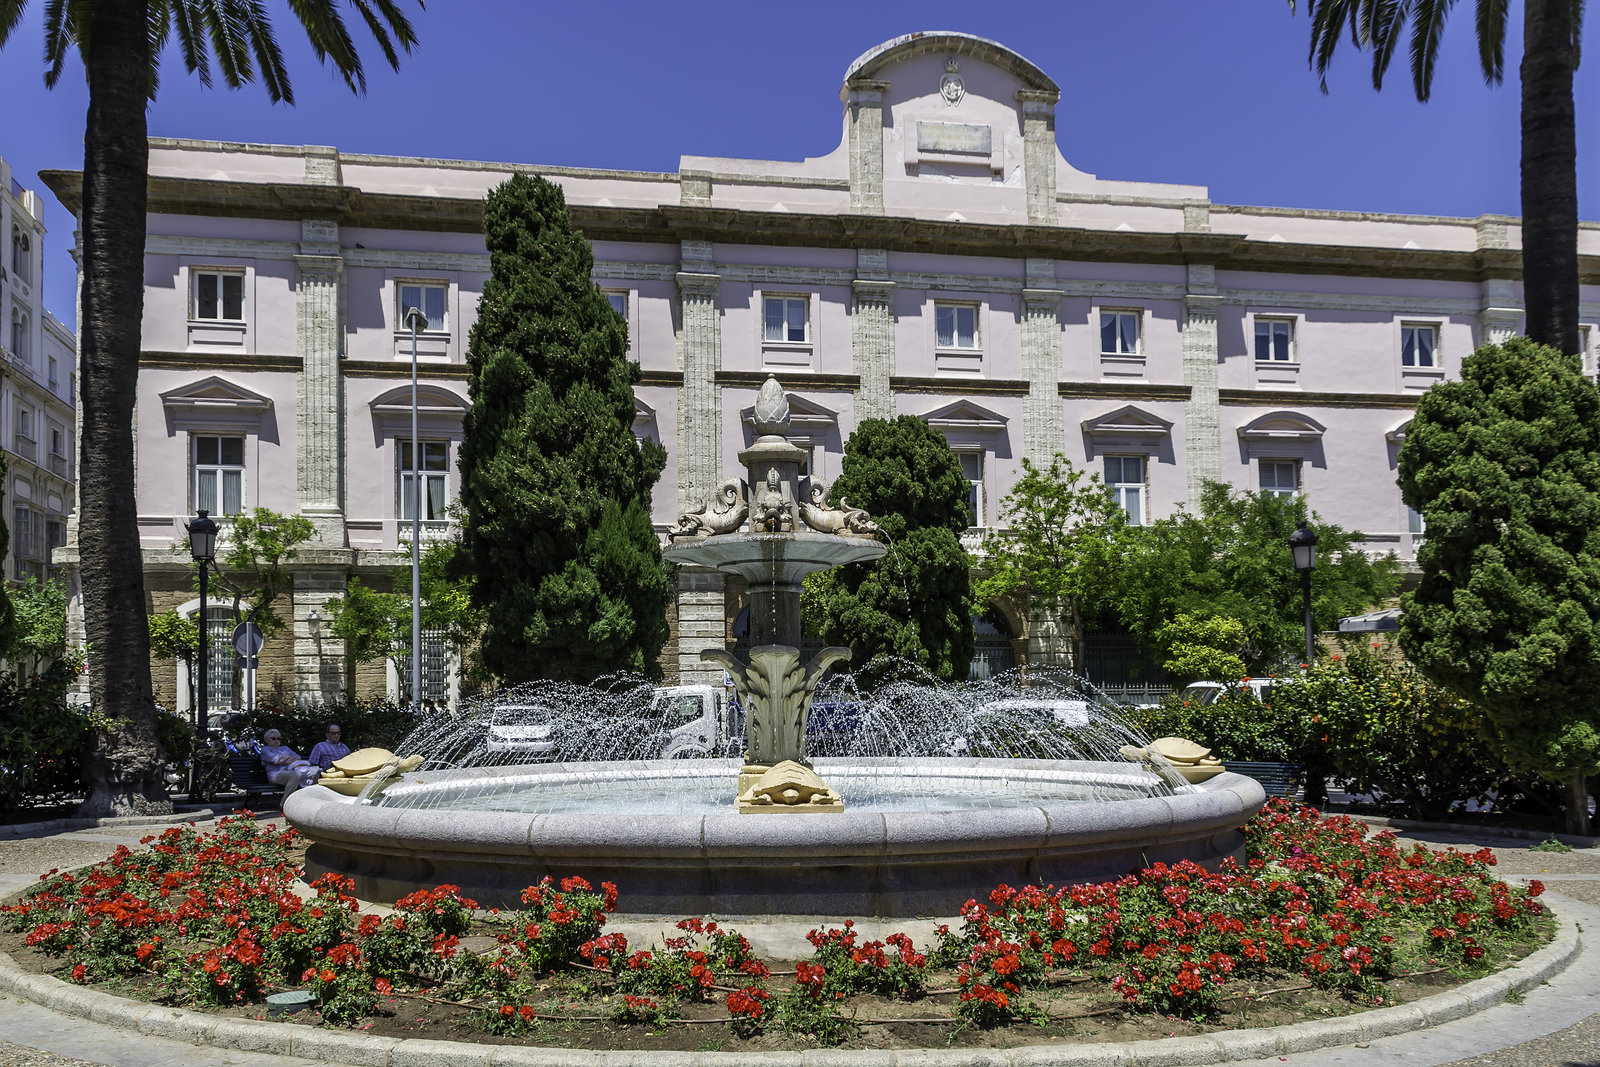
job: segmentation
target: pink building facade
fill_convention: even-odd
[[[358,672],[326,630],[324,607],[352,574],[380,573],[399,560],[408,478],[424,478],[428,537],[444,533],[466,401],[465,345],[489,266],[480,227],[483,195],[516,170],[557,181],[596,252],[594,280],[628,322],[633,357],[642,365],[635,432],[662,442],[670,459],[654,498],[661,530],[737,465],[757,387],[773,373],[788,389],[815,476],[836,477],[844,442],[861,418],[913,414],[937,426],[963,458],[983,527],[992,526],[1024,457],[1046,464],[1055,452],[1100,474],[1144,523],[1195,502],[1204,480],[1303,495],[1323,518],[1362,532],[1369,550],[1413,559],[1418,527],[1395,487],[1396,454],[1419,394],[1454,373],[1474,346],[1521,330],[1519,223],[1511,217],[1451,218],[1222,206],[1198,186],[1103,180],[1073,168],[1054,134],[1059,89],[1045,73],[1005,46],[963,33],[899,37],[867,51],[845,72],[842,141],[832,152],[795,163],[686,156],[671,174],[344,154],[337,149],[152,139],[144,336],[136,440],[141,536],[151,576],[181,574],[183,521],[202,505],[222,515],[259,506],[311,516],[319,536],[296,560],[285,683],[302,702],[348,693]],[[701,678],[700,649],[725,644],[740,598],[717,574],[682,574],[667,673]],[[1600,312],[1600,226],[1585,223],[1580,238],[1585,355],[1592,369]],[[415,303],[429,318],[418,339],[424,447],[409,455],[411,338],[401,314]],[[1057,657],[1060,636],[1020,611],[1010,621],[1020,657]],[[51,186],[75,209],[78,175],[56,173]]]

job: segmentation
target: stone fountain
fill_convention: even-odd
[[[832,664],[849,661],[850,649],[830,646],[802,665],[799,647],[802,581],[808,574],[881,557],[885,552],[878,525],[864,511],[841,500],[839,509],[828,507],[826,486],[799,473],[807,454],[789,441],[790,407],[779,381],[770,376],[759,390],[754,410],[755,442],[738,454],[748,478],[729,477],[719,485],[717,509],[704,503],[679,518],[663,556],[673,563],[705,567],[742,576],[749,591],[752,647],[746,664],[724,649],[706,650],[701,658],[722,664],[734,679],[746,714],[746,762],[739,775],[735,806],[739,812],[842,812],[843,799],[814,772],[805,747],[806,724],[815,687]]]

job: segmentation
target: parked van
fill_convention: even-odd
[[[1230,689],[1247,690],[1256,700],[1264,702],[1269,701],[1275,680],[1271,678],[1250,678],[1237,683],[1223,683],[1211,681],[1200,681],[1192,683],[1181,690],[1179,696],[1183,701],[1206,705],[1214,703],[1222,694]]]
[[[667,734],[660,754],[662,758],[687,758],[740,755],[744,745],[744,715],[735,693],[730,686],[683,685],[656,688],[650,709]]]

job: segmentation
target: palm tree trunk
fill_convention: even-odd
[[[1564,786],[1565,798],[1565,831],[1571,834],[1587,836],[1591,830],[1591,821],[1588,810],[1589,793],[1587,776],[1580,775]]]
[[[79,814],[101,816],[168,810],[152,689],[141,554],[134,499],[132,418],[141,343],[148,153],[146,112],[151,64],[147,26],[147,0],[94,4],[88,58],[89,104],[85,137],[84,189],[81,225],[83,249],[83,302],[80,325],[82,432],[78,494],[82,586],[88,649],[89,688],[95,712],[106,724],[95,733],[83,766],[90,793]]]
[[[1521,67],[1521,133],[1522,245],[1527,337],[1571,354],[1579,350],[1579,292],[1577,246],[1578,219],[1573,78],[1575,62],[1572,0],[1525,0],[1524,52]]]

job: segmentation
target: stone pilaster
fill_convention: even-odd
[[[725,602],[726,576],[719,572],[703,568],[681,567],[678,572],[677,607],[678,618],[677,633],[679,685],[701,684],[720,685],[723,673],[722,666],[700,660],[700,652],[707,649],[724,649],[728,648]]]
[[[1058,91],[1022,90],[1017,92],[1016,98],[1021,108],[1024,144],[1023,172],[1027,195],[1028,217],[1030,223],[1052,225],[1058,221],[1056,197],[1057,193],[1055,108],[1060,96]]]
[[[893,300],[894,283],[888,279],[887,252],[881,249],[863,249],[858,251],[857,278],[853,281],[852,342],[854,368],[861,381],[856,396],[856,417],[892,419],[896,413],[891,383],[895,360]]]
[[[715,273],[710,242],[684,241],[681,268],[676,277],[680,292],[681,313],[679,351],[683,383],[678,402],[678,495],[680,510],[693,509],[712,493],[720,479],[722,423],[721,391],[714,378],[720,367],[720,319],[718,297],[720,277]]]
[[[294,647],[294,692],[297,705],[303,707],[340,702],[348,696],[346,671],[347,657],[344,641],[333,634],[329,602],[344,595],[349,574],[349,566],[301,565],[295,567],[291,622]],[[311,618],[314,611],[318,617],[314,623]]]
[[[1478,318],[1478,344],[1499,344],[1521,333],[1525,309],[1515,292],[1515,283],[1509,279],[1491,278],[1481,282],[1481,300]]]
[[[883,97],[889,86],[888,82],[863,79],[857,79],[846,83],[843,93],[847,116],[851,197],[851,211],[864,214],[882,214],[884,210],[883,187],[884,173],[883,118]]]
[[[709,173],[697,171],[681,171],[679,176],[680,192],[680,203],[685,206],[696,206],[707,207],[711,206],[711,177]]]
[[[304,183],[310,185],[341,185],[341,172],[339,154],[336,148],[331,146],[302,146],[304,162]]]
[[[342,380],[339,362],[343,353],[344,335],[342,318],[344,263],[340,253],[338,223],[330,221],[303,220],[300,253],[293,257],[298,271],[296,291],[297,343],[302,362],[297,387],[297,476],[299,509],[316,527],[315,545],[345,546],[346,536],[342,506],[343,443]]]
[[[1064,449],[1064,428],[1059,387],[1062,369],[1062,337],[1060,323],[1060,302],[1064,293],[1055,287],[1055,264],[1053,260],[1029,258],[1025,265],[1025,287],[1022,294],[1021,360],[1023,376],[1029,382],[1029,392],[1023,402],[1022,446],[1024,456],[1036,464],[1047,466],[1053,456]]]
[[[1214,267],[1207,264],[1191,264],[1188,268],[1188,291],[1185,298],[1182,337],[1183,382],[1191,391],[1185,406],[1185,434],[1184,449],[1188,507],[1197,510],[1204,482],[1221,478],[1221,447],[1218,348],[1218,310],[1221,300],[1216,291]]]
[[[1026,664],[1033,668],[1050,667],[1076,671],[1074,651],[1075,644],[1069,606],[1058,603],[1035,602],[1028,605],[1027,611]]]

